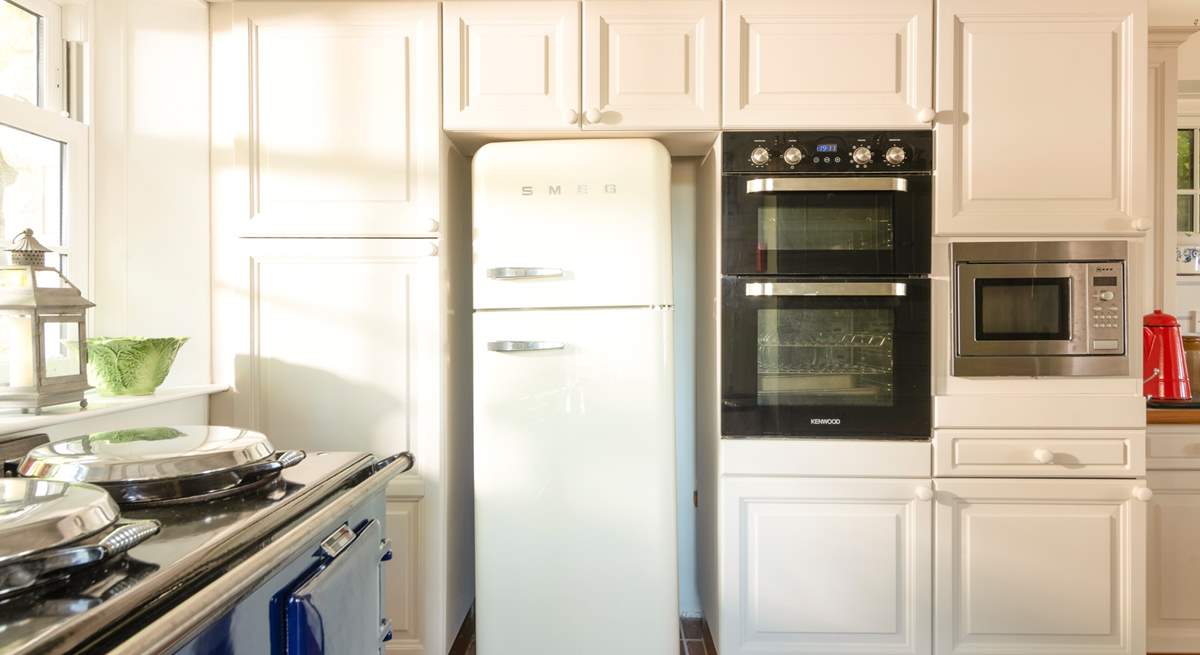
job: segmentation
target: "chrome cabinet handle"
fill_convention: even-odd
[[[563,269],[559,268],[517,267],[499,267],[487,269],[487,278],[502,280],[505,279],[521,279],[562,277],[564,273]]]
[[[496,352],[528,352],[537,351],[560,350],[565,349],[565,344],[561,342],[547,341],[519,341],[505,340],[488,342],[487,347],[489,351]]]
[[[760,296],[861,296],[902,297],[906,295],[906,284],[902,282],[832,282],[828,283],[814,282],[768,282],[764,283],[747,283],[745,287],[745,295],[749,297]]]
[[[796,191],[834,192],[843,191],[889,191],[906,192],[908,188],[907,179],[901,178],[755,178],[746,181],[746,193],[760,193]]]

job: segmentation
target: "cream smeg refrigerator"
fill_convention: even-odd
[[[477,648],[479,655],[662,655],[678,651],[670,198],[670,156],[662,144],[645,138],[493,143],[480,148],[473,161],[474,435]]]

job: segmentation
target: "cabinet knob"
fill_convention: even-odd
[[[602,114],[599,109],[594,107],[587,110],[585,114],[585,118],[588,123],[592,124],[596,124],[600,122],[602,118]]]
[[[427,256],[434,256],[438,254],[439,250],[438,245],[433,243],[429,243],[425,249]]]
[[[1053,462],[1054,458],[1054,453],[1049,450],[1042,448],[1038,448],[1034,450],[1033,455],[1034,459],[1039,463],[1044,464],[1049,464]]]
[[[1132,226],[1136,231],[1143,232],[1149,231],[1151,228],[1151,222],[1145,219],[1140,218],[1138,219],[1134,219],[1131,223]]]
[[[917,116],[917,120],[922,123],[932,123],[936,118],[936,112],[933,108],[925,107],[918,111]]]
[[[932,500],[934,496],[934,492],[930,487],[922,485],[915,488],[915,497],[921,501],[927,501]]]
[[[439,221],[435,219],[431,219],[427,221],[426,227],[427,231],[432,233],[438,231],[440,227]]]
[[[1154,494],[1150,488],[1138,486],[1134,488],[1132,494],[1135,499],[1144,502],[1151,500]]]
[[[568,109],[563,112],[563,119],[566,124],[571,125],[577,124],[579,119],[579,115],[577,111],[573,109]]]

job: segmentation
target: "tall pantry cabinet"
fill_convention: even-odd
[[[469,280],[469,202],[449,186],[468,177],[467,164],[439,130],[439,5],[431,1],[235,2],[212,5],[212,207],[214,379],[231,382],[233,390],[212,399],[212,421],[264,431],[279,448],[415,453],[416,472],[393,481],[388,490],[388,534],[398,555],[387,569],[385,601],[394,636],[386,651],[443,655],[471,603],[473,576],[471,521],[470,418],[454,407],[470,407],[469,335],[446,317],[470,313],[470,288],[445,284],[450,275]]]

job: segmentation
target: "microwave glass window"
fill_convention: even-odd
[[[991,278],[975,280],[976,316],[976,339],[982,341],[1060,340],[1070,339],[1070,278]]]
[[[759,405],[891,406],[894,401],[894,344],[895,318],[892,310],[875,308],[845,309],[796,309],[764,308],[757,311],[757,401]]]
[[[768,254],[783,251],[890,251],[893,247],[893,194],[866,192],[798,192],[771,194],[763,198],[758,210],[759,236],[759,250]]]

